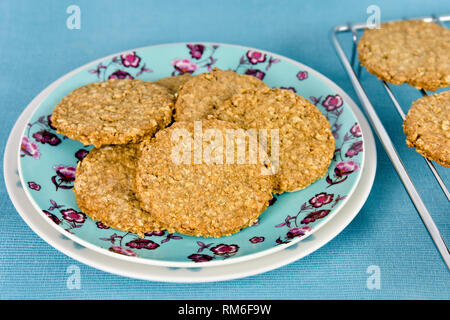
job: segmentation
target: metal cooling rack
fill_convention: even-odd
[[[408,193],[424,224],[448,268],[450,269],[450,257],[449,250],[445,242],[433,220],[420,195],[412,181],[389,136],[377,114],[360,81],[361,66],[357,57],[358,32],[367,29],[367,23],[348,23],[344,25],[337,26],[332,30],[331,37],[332,42],[343,65],[346,70],[357,95],[364,110],[372,126],[390,159]],[[351,55],[349,59],[342,48],[337,35],[345,33],[351,34],[352,44]],[[382,81],[384,87],[400,117],[405,121],[405,115],[389,84],[384,81]],[[428,159],[424,158],[442,190],[450,202],[450,194],[445,184],[433,164]],[[450,21],[450,15],[434,16],[419,18],[427,22],[435,22],[443,26]],[[427,95],[426,90],[419,90],[423,96]]]

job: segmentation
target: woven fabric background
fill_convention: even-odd
[[[268,50],[299,61],[321,72],[342,87],[354,100],[358,100],[330,42],[330,31],[333,26],[351,21],[360,22],[368,18],[367,8],[371,5],[379,5],[382,20],[450,13],[450,1],[376,1],[372,0],[320,1],[271,1],[203,0],[181,1],[89,1],[85,0],[55,1],[20,1],[6,0],[0,2],[0,135],[0,155],[2,159],[7,138],[17,118],[30,101],[49,84],[71,70],[93,60],[119,51],[155,44],[188,41],[208,41],[238,44]],[[60,253],[34,234],[20,217],[10,201],[4,185],[2,163],[0,190],[0,299],[450,299],[450,279],[449,274],[382,147],[377,140],[378,168],[373,189],[365,205],[353,222],[339,235],[327,245],[310,255],[285,267],[252,277],[232,281],[200,284],[173,284],[136,280],[109,274],[82,264]],[[380,116],[445,239],[450,242],[450,206],[420,156],[406,147],[400,121],[380,82],[363,70],[362,80]],[[66,27],[66,8],[73,4],[81,8],[81,30],[71,30]],[[67,267],[77,264],[81,271],[81,289],[67,289]],[[367,289],[367,268],[372,265],[380,267],[381,289]],[[395,87],[406,112],[412,100],[419,98],[419,93],[411,88]],[[444,180],[450,185],[450,169],[437,166]]]

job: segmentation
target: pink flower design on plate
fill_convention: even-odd
[[[109,251],[116,253],[122,254],[123,255],[136,257],[137,255],[133,250],[125,248],[123,248],[119,246],[113,246],[109,248]]]
[[[344,162],[339,162],[336,166],[334,172],[337,177],[341,177],[346,176],[359,169],[359,166],[355,161],[351,160],[350,161]]]
[[[100,76],[100,75],[102,71],[102,70],[107,68],[107,66],[105,66],[101,63],[99,63],[95,69],[91,69],[87,71],[92,74],[96,74],[99,78]],[[115,58],[114,56],[113,61],[116,60],[116,56]]]
[[[24,137],[22,138],[21,147],[21,152],[24,154],[20,156],[26,156],[24,155],[30,156],[35,159],[39,159],[40,157],[40,152],[39,152],[37,144],[34,143],[27,138],[29,137]]]
[[[310,204],[317,208],[329,203],[333,200],[334,195],[332,194],[328,194],[324,192],[317,194],[312,198],[309,201]]]
[[[46,210],[43,210],[43,211],[55,224],[59,225],[61,222],[57,217],[57,216],[53,214]]]
[[[311,231],[311,228],[308,226],[304,226],[306,227],[296,227],[292,228],[287,232],[286,236],[288,239],[292,239],[296,237],[300,237],[305,235],[307,232]]]
[[[355,123],[350,130],[351,134],[356,137],[361,137],[362,135],[362,133],[360,127],[358,123]]]
[[[182,237],[177,235],[171,234],[173,233],[169,233],[166,237],[166,238],[161,241],[161,244],[165,243],[171,240],[172,239],[177,240],[182,239]]]
[[[120,70],[118,70],[116,71],[110,75],[109,75],[108,79],[117,79],[115,80],[122,79],[134,79],[132,75],[131,75],[127,72]]]
[[[345,156],[350,157],[350,158],[356,155],[360,152],[363,151],[363,141],[358,141],[354,142],[345,154]]]
[[[270,201],[269,199],[269,206],[271,206],[275,204],[277,200],[277,197],[274,196]]]
[[[261,80],[263,80],[265,76],[265,74],[264,72],[257,69],[248,69],[245,73],[246,75],[250,75],[255,77]]]
[[[64,205],[60,205],[55,202],[54,200],[50,199],[51,206],[47,209],[51,211],[53,211],[51,210],[58,209],[64,207]]]
[[[259,243],[264,241],[266,239],[263,237],[258,237],[256,236],[248,240],[250,241],[250,242],[254,244]]]
[[[341,96],[337,95],[328,95],[324,100],[322,103],[322,104],[327,110],[328,111],[332,111],[342,106],[343,104],[343,100]]]
[[[280,87],[280,89],[282,89],[290,91],[294,93],[296,93],[296,89],[293,87]]]
[[[73,181],[75,180],[75,176],[76,168],[72,166],[71,166],[58,165],[53,167],[54,169],[60,177],[66,181]]]
[[[214,244],[212,243],[206,244],[201,241],[197,241],[198,246],[199,244],[199,250],[198,248],[197,253],[199,253],[206,249],[207,249],[212,245]]]
[[[65,220],[78,223],[84,223],[85,219],[86,221],[86,216],[83,212],[79,212],[73,209],[68,209],[64,210],[61,210],[62,215]]]
[[[146,231],[145,236],[163,236],[165,233],[165,231],[152,231],[151,232],[147,232]]]
[[[102,229],[109,229],[110,227],[106,225],[102,222],[101,221],[97,221],[96,224],[97,228]]]
[[[251,64],[256,64],[264,62],[266,59],[266,54],[259,51],[254,50],[250,50],[248,51],[247,51],[246,55],[248,59]]]
[[[136,68],[138,67],[141,60],[142,59],[138,56],[137,56],[135,51],[133,51],[120,55],[122,63],[125,67],[132,67]]]
[[[126,245],[131,248],[153,250],[159,247],[159,244],[158,244],[151,240],[146,239],[138,238],[127,243]]]
[[[228,245],[224,244],[220,244],[215,247],[211,248],[211,251],[218,255],[229,256],[236,254],[238,252],[239,246],[238,246],[234,244]]]
[[[57,130],[57,128],[52,125],[52,115],[48,115],[47,118],[47,123],[50,128],[54,130]]]
[[[330,211],[331,210],[320,210],[312,212],[305,217],[301,222],[303,224],[308,224],[324,217],[328,215]]]
[[[187,44],[187,46],[190,50],[190,54],[192,58],[197,59],[197,60],[201,58],[205,49],[205,46],[201,44]]]
[[[296,76],[298,80],[302,81],[308,78],[308,72],[306,71],[299,71]]]
[[[73,188],[72,182],[75,181],[75,176],[76,168],[72,166],[57,165],[53,167],[56,172],[56,175],[51,178],[52,183],[55,185],[57,190],[59,189],[57,188],[68,189]]]
[[[192,254],[189,256],[187,257],[197,263],[202,262],[207,262],[212,260],[213,258],[214,257],[204,254],[200,254],[196,253],[198,254]]]
[[[42,187],[38,184],[32,181],[28,182],[28,184],[29,188],[35,190],[35,191],[39,191],[41,188]]]
[[[48,144],[52,146],[56,146],[61,143],[61,139],[57,138],[59,137],[47,130],[42,130],[37,132],[36,132],[33,134],[33,138],[38,142],[42,143],[43,144]]]
[[[172,61],[172,65],[174,66],[175,70],[181,74],[188,73],[192,74],[194,72],[198,69],[198,66],[190,61],[189,59],[176,59]]]
[[[116,241],[117,240],[121,241],[122,238],[123,240],[123,236],[120,236],[115,233],[109,236],[111,237],[108,238],[99,238],[100,240],[107,241],[111,242],[113,245]]]
[[[82,160],[88,155],[89,151],[84,149],[80,149],[74,154],[76,158],[80,161]]]

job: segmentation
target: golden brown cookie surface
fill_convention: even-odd
[[[68,96],[64,97],[54,110],[52,116],[53,125],[57,128],[58,132],[81,142],[86,145],[92,144],[98,147],[107,144],[122,144],[139,142],[146,135],[151,135],[171,122],[174,105],[173,96],[167,89],[156,84],[135,79],[127,80],[109,80],[105,82],[92,83],[74,90]]]
[[[428,159],[433,160],[446,167],[450,167],[450,91],[446,91],[441,93],[427,96],[414,101],[407,115],[402,128],[407,136],[406,142],[408,146],[413,148]]]
[[[279,163],[278,170],[275,176],[276,182],[275,192],[279,193],[296,191],[304,188],[316,180],[324,176],[327,171],[334,153],[335,142],[330,129],[330,125],[327,120],[315,106],[305,99],[288,90],[276,89],[255,90],[249,90],[236,95],[218,107],[210,117],[235,123],[239,126],[246,129],[250,128],[271,130],[278,129],[279,143]],[[270,149],[269,153],[274,163],[272,151]]]
[[[159,231],[164,229],[161,224],[157,221],[153,215],[141,209],[140,205],[134,194],[133,188],[134,178],[136,170],[136,164],[138,145],[131,144],[127,145],[104,146],[98,149],[92,149],[89,153],[79,164],[76,171],[76,178],[73,189],[75,194],[77,203],[81,210],[93,219],[98,220],[111,227],[124,231],[136,233],[143,237],[145,232],[152,231]]]
[[[218,237],[234,233],[254,223],[260,214],[264,211],[272,197],[273,177],[262,173],[266,168],[263,164],[242,164],[221,162],[215,158],[209,161],[205,153],[212,140],[205,139],[197,143],[194,137],[197,123],[189,122],[175,122],[172,126],[158,132],[154,138],[145,140],[141,143],[135,183],[135,189],[143,208],[156,216],[167,228],[171,232],[207,237]],[[238,129],[236,125],[216,120],[203,120],[200,125],[204,137],[208,135],[207,131],[216,132],[215,141],[224,143],[226,131]],[[175,160],[174,155],[181,155],[185,147],[191,148],[186,161]],[[200,161],[194,159],[196,152],[193,145],[201,145]],[[211,155],[219,154],[217,148]],[[184,138],[180,138],[181,134],[185,134]]]
[[[419,89],[433,90],[450,85],[450,30],[431,22],[427,23],[419,20],[407,20],[403,21],[383,23],[380,29],[369,29],[365,31],[358,44],[358,53],[361,64],[365,66],[370,73],[374,74],[380,79],[395,84],[407,83]]]
[[[231,97],[233,95],[245,89],[258,89],[267,87],[261,80],[249,75],[242,75],[230,70],[225,70],[215,69],[211,72],[205,73],[193,77],[182,86],[179,90],[175,108],[176,109],[175,116],[175,121],[191,121],[203,119],[212,112],[215,107]]]
[[[181,86],[185,83],[192,78],[191,74],[187,73],[184,74],[175,76],[171,76],[159,79],[160,80],[155,81],[155,83],[164,87],[168,89],[172,94],[176,94]]]

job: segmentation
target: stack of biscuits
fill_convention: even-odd
[[[435,91],[450,86],[450,30],[435,23],[418,20],[407,20],[384,23],[377,29],[369,29],[365,31],[358,45],[358,52],[361,63],[370,73],[374,74],[381,80],[394,84],[401,84],[406,83],[418,89]],[[412,103],[403,125],[404,131],[407,136],[406,142],[409,147],[415,148],[418,153],[446,167],[450,167],[450,91],[444,91],[437,94],[425,96]]]
[[[146,232],[166,230],[200,237],[219,237],[232,234],[254,223],[269,204],[275,194],[303,189],[326,174],[334,153],[335,143],[328,121],[314,105],[290,90],[272,89],[259,79],[227,70],[215,69],[209,72],[193,76],[188,74],[166,78],[153,82],[134,79],[114,80],[90,84],[74,90],[55,107],[52,116],[53,124],[59,133],[94,147],[77,166],[74,190],[77,203],[81,210],[92,218],[114,228],[143,236]],[[210,128],[219,133],[220,144],[225,143],[230,130],[266,130],[277,134],[277,160],[273,156],[275,145],[257,146],[258,161],[222,161],[217,150],[212,148],[212,140],[204,137],[198,141],[195,136],[199,125],[205,134]],[[195,145],[203,151],[211,150],[212,159],[198,159]],[[247,160],[252,151],[249,147],[245,154]]]

